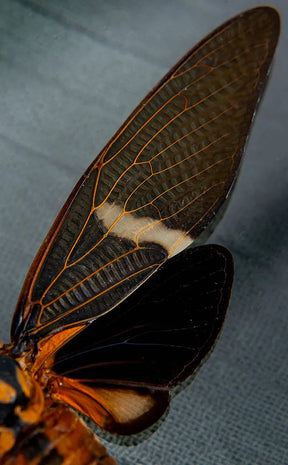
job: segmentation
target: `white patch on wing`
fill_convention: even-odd
[[[106,202],[96,210],[98,218],[102,221],[104,226],[109,230],[109,233],[119,237],[134,241],[136,243],[140,244],[144,242],[152,242],[160,245],[166,249],[170,257],[171,257],[179,253],[194,242],[192,238],[185,234],[187,233],[179,229],[170,229],[158,220],[153,219],[149,217],[142,217],[136,218],[132,213],[123,213],[123,209],[115,203]]]
[[[142,415],[149,412],[154,407],[155,401],[148,395],[141,395],[134,391],[129,389],[123,389],[123,390],[115,388],[106,389],[100,388],[96,388],[94,394],[96,393],[96,399],[101,401],[101,404],[107,407],[110,414],[112,414],[114,419],[121,423],[128,423],[138,418]]]

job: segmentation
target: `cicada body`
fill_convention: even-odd
[[[1,347],[0,355],[0,464],[114,464],[105,449],[76,413],[81,412],[111,434],[130,435],[138,433],[154,424],[164,413],[169,405],[171,391],[194,372],[213,347],[224,321],[233,281],[233,260],[228,250],[218,245],[201,245],[222,215],[235,183],[248,133],[274,53],[280,29],[278,12],[268,7],[258,7],[239,15],[218,28],[181,59],[140,104],[83,175],[63,207],[32,264],[23,287],[12,323],[11,344]]]
[[[22,371],[19,363],[9,356],[2,354],[0,358],[1,388],[1,406],[0,410],[1,418],[1,456],[0,463],[5,465],[12,464],[32,465],[41,464],[89,464],[113,465],[117,463],[107,455],[107,451],[74,411],[62,403],[57,403],[47,395],[47,391],[42,383],[37,382],[25,364]],[[51,387],[52,378],[48,380]]]

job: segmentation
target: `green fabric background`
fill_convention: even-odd
[[[1,337],[8,343],[9,323],[28,267],[60,208],[80,175],[144,95],[181,56],[208,32],[233,15],[255,5],[251,0],[205,0],[103,1],[51,0],[0,0],[0,143],[1,183],[0,217],[1,249],[0,263],[1,283]],[[121,465],[284,465],[288,463],[287,332],[288,194],[287,120],[287,0],[274,0],[282,16],[283,29],[269,84],[250,138],[247,154],[235,193],[224,219],[211,240],[229,248],[234,255],[236,268],[235,281],[229,313],[222,335],[212,356],[201,370],[194,383],[174,399],[168,417],[154,435],[136,447],[122,447],[112,444],[109,448]]]

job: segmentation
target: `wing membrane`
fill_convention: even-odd
[[[103,428],[115,433],[126,434],[135,433],[151,425],[163,414],[169,403],[170,398],[169,391],[180,382],[193,373],[201,361],[211,349],[221,329],[227,310],[233,279],[233,261],[230,252],[220,246],[208,245],[184,251],[164,264],[153,276],[115,309],[98,319],[58,350],[50,359],[46,360],[46,366],[60,377],[57,390],[53,394],[56,398],[66,402],[89,416]]]
[[[87,323],[108,312],[138,287],[168,258],[172,257],[203,236],[226,200],[236,177],[243,149],[251,122],[275,48],[279,32],[279,17],[274,9],[261,7],[240,15],[219,28],[188,53],[168,74],[137,108],[92,164],[74,190],[60,213],[32,265],[20,296],[11,331],[13,339],[27,337],[38,340],[76,324]]]

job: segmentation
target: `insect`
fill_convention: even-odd
[[[190,51],[163,79],[140,104],[87,170],[64,205],[36,257],[26,278],[12,322],[11,343],[0,347],[0,464],[116,464],[75,411],[81,412],[107,431],[122,435],[136,434],[155,423],[168,408],[171,390],[192,374],[214,345],[225,318],[233,280],[233,259],[226,249],[217,245],[201,246],[223,212],[236,180],[246,139],[276,46],[280,28],[278,12],[268,7],[259,7],[239,15],[221,26]]]

